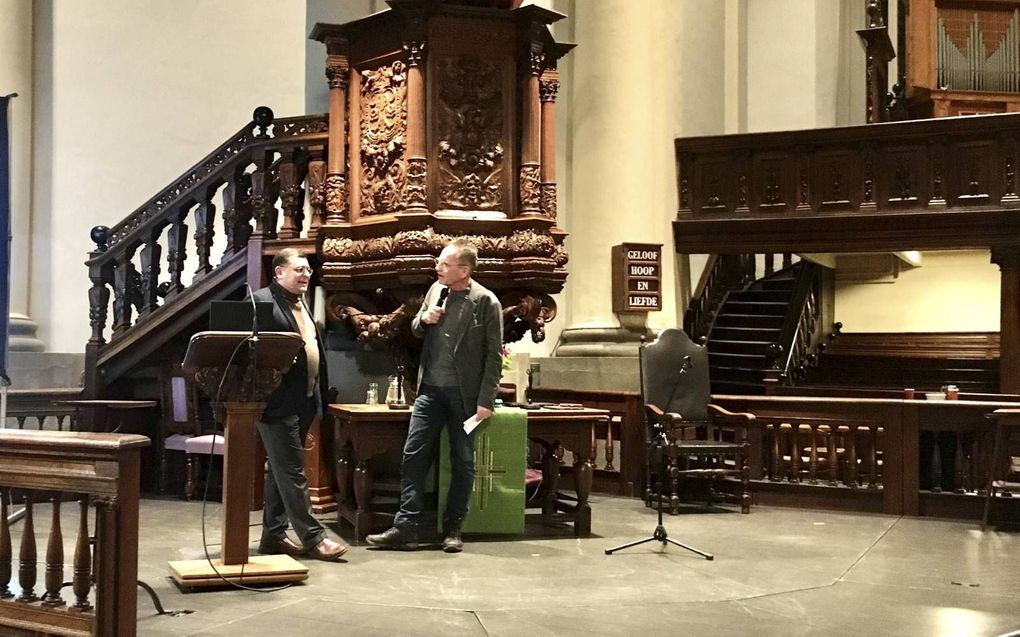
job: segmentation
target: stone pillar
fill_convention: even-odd
[[[991,261],[1000,267],[1001,277],[1000,308],[1000,393],[1020,394],[1020,246],[994,247],[991,254]]]
[[[519,196],[520,204],[519,213],[523,216],[537,216],[542,214],[541,206],[540,169],[539,164],[540,154],[541,118],[539,91],[539,78],[542,73],[543,55],[539,52],[532,50],[524,62],[529,67],[522,96],[521,164],[519,179]]]
[[[405,193],[405,211],[415,213],[427,213],[427,170],[425,128],[425,117],[426,113],[423,69],[425,42],[405,42],[404,47],[407,54],[407,181]]]
[[[10,279],[10,351],[41,351],[44,345],[36,336],[36,324],[30,319],[29,278],[31,259],[30,237],[31,221],[32,113],[33,3],[22,0],[0,0],[0,76],[0,93],[14,92],[19,95],[10,102],[11,227],[12,241]]]
[[[327,41],[327,58],[326,75],[330,89],[329,100],[329,123],[326,189],[326,225],[349,222],[348,187],[346,168],[346,141],[345,112],[347,100],[346,93],[348,83],[349,65],[346,49],[347,44],[346,40],[338,38]]]
[[[541,186],[541,209],[544,216],[550,219],[556,220],[557,191],[555,158],[556,152],[555,102],[559,86],[559,73],[554,69],[547,69],[542,75],[539,88],[541,103],[541,151],[540,164]]]
[[[679,90],[681,82],[680,47],[691,34],[685,27],[690,23],[695,34],[702,27],[697,19],[686,21],[687,3],[661,3],[648,0],[601,0],[596,3],[576,3],[573,40],[579,43],[572,60],[572,75],[563,78],[574,97],[567,112],[559,111],[560,123],[570,128],[570,211],[567,225],[571,274],[566,283],[566,329],[561,333],[555,356],[635,356],[640,335],[647,333],[647,325],[658,327],[678,324],[671,223],[677,212],[677,191],[673,139],[681,134]],[[611,246],[625,242],[663,243],[662,281],[664,310],[645,314],[613,314],[611,298]],[[698,13],[724,12],[723,3],[697,3]],[[721,80],[718,102],[711,107],[723,114]],[[702,66],[707,63],[702,55],[697,61]],[[710,104],[715,94],[705,95]]]

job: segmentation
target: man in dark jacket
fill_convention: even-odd
[[[477,263],[477,250],[467,242],[456,240],[445,247],[436,263],[437,280],[429,290],[412,324],[414,335],[425,338],[420,361],[418,395],[414,404],[401,466],[401,492],[400,507],[391,530],[365,538],[369,544],[385,548],[409,550],[417,547],[417,524],[422,508],[426,475],[434,460],[441,430],[448,429],[451,450],[451,480],[443,522],[444,532],[443,551],[453,553],[462,551],[461,524],[467,512],[474,479],[474,433],[466,433],[464,423],[470,416],[481,422],[491,415],[501,373],[502,311],[496,296],[471,278]]]
[[[273,259],[274,279],[270,285],[255,292],[254,300],[273,302],[273,324],[258,326],[265,331],[297,332],[306,343],[279,386],[269,397],[258,427],[269,461],[265,481],[265,494],[262,537],[258,550],[263,554],[306,555],[328,561],[336,560],[348,550],[346,546],[329,538],[321,524],[313,517],[304,468],[304,441],[314,417],[321,413],[327,388],[325,352],[320,335],[303,297],[307,291],[312,272],[307,259],[297,249],[287,248],[280,251]],[[287,536],[288,518],[302,544],[296,544]]]

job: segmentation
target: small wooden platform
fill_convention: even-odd
[[[249,557],[247,562],[242,564],[224,565],[220,559],[213,559],[211,563],[204,559],[175,561],[168,562],[168,566],[175,581],[183,588],[193,588],[225,586],[224,578],[230,582],[247,585],[273,584],[302,581],[308,579],[308,568],[290,556],[284,555],[258,555]]]

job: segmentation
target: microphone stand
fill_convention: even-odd
[[[251,302],[252,308],[252,333],[249,339],[249,350],[250,362],[249,367],[251,375],[251,394],[253,401],[257,393],[258,382],[257,373],[257,359],[258,329],[257,305],[252,291],[250,285],[246,282],[245,284],[248,291],[248,296]],[[303,302],[299,297],[298,303]]]
[[[651,536],[633,541],[605,550],[605,555],[612,555],[614,552],[653,541],[662,542],[663,549],[668,543],[700,555],[710,561],[714,560],[714,556],[697,548],[684,544],[669,537],[663,522],[663,500],[664,476],[666,468],[667,449],[670,445],[666,432],[661,422],[657,420],[652,423],[652,438],[654,442],[654,450],[648,455],[658,458],[660,464],[656,482],[657,489],[657,525]],[[678,375],[678,380],[672,392],[674,394],[679,386],[681,377],[687,372],[690,365],[690,356],[685,356]],[[643,379],[643,352],[644,346],[642,338],[642,345],[639,351],[639,371],[641,378],[642,395],[644,390]],[[666,403],[667,407],[672,400],[672,394]]]

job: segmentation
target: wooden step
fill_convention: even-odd
[[[731,292],[727,298],[727,301],[734,302],[769,302],[788,303],[792,290],[780,289],[771,289],[763,290],[751,289],[741,291]]]
[[[768,347],[773,343],[769,341],[736,340],[714,339],[710,338],[708,345],[709,353],[726,354],[741,354],[759,356],[766,356]]]
[[[743,341],[774,342],[780,333],[779,329],[752,327],[720,327],[716,325],[709,335],[709,343],[720,341]]]
[[[776,302],[754,301],[750,302],[734,301],[728,301],[723,304],[720,314],[733,314],[767,316],[777,316],[781,318],[785,315],[788,304],[785,302]]]
[[[763,315],[736,313],[721,313],[717,318],[715,322],[715,327],[758,328],[773,329],[778,330],[782,327],[784,316],[780,315]]]

